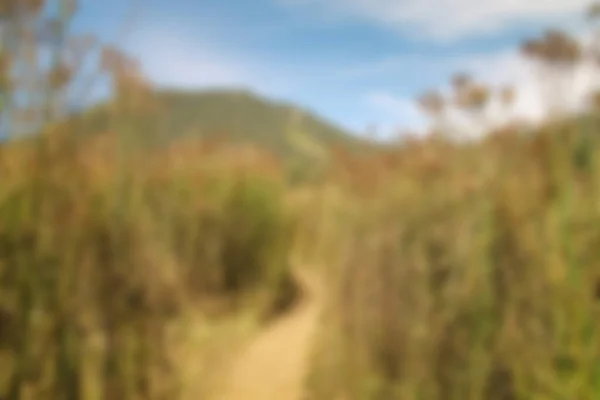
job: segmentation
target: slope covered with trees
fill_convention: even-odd
[[[130,120],[130,130],[141,139],[148,142],[163,144],[183,137],[212,138],[222,138],[236,142],[256,145],[285,157],[313,157],[330,146],[337,145],[355,149],[362,144],[367,145],[366,141],[305,110],[291,104],[272,101],[247,91],[219,90],[190,92],[167,90],[153,92],[154,100],[159,105],[156,111]],[[86,129],[93,131],[104,131],[110,129],[110,107],[101,106],[87,112],[84,116]]]

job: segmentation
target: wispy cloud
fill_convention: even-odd
[[[497,98],[490,102],[486,112],[487,127],[498,125],[515,118],[532,122],[537,122],[544,118],[549,110],[549,100],[558,99],[565,109],[572,112],[579,110],[585,105],[589,95],[600,86],[600,72],[598,67],[593,61],[584,61],[577,65],[569,76],[556,79],[543,73],[543,69],[522,55],[517,48],[494,52],[445,57],[389,57],[380,61],[347,70],[345,76],[352,77],[365,76],[390,72],[398,69],[395,73],[420,72],[431,75],[446,76],[445,83],[432,87],[448,94],[450,90],[448,79],[455,72],[466,72],[495,89],[508,85],[514,87],[516,96],[512,107],[508,108],[502,106]],[[369,95],[369,104],[386,111],[389,120],[394,113],[396,127],[406,127],[417,129],[426,126],[414,100],[402,94],[395,94],[391,91],[385,90]],[[480,130],[486,128],[472,126],[471,121],[462,117],[454,110],[449,114],[456,124],[466,131]],[[583,43],[590,38],[586,34],[581,34],[579,39]],[[554,86],[556,82],[563,82],[562,88]]]
[[[286,87],[284,79],[267,71],[267,67],[235,55],[222,51],[216,43],[205,43],[200,39],[187,34],[178,34],[165,28],[161,29],[157,28],[137,33],[131,40],[130,53],[140,61],[145,76],[158,86],[185,89],[193,89],[214,87],[229,88],[245,88],[254,90],[262,93],[276,95],[284,91]]]
[[[288,6],[307,8],[319,14],[328,13],[402,30],[403,33],[435,40],[451,40],[475,35],[488,34],[525,24],[552,23],[580,16],[582,12],[589,4],[589,0],[541,0],[533,1],[511,0],[341,0],[274,0]]]
[[[527,59],[516,50],[478,56],[465,60],[462,69],[470,72],[483,81],[494,86],[509,84],[516,89],[517,98],[513,108],[514,116],[536,121],[545,115],[550,98],[560,96],[560,101],[567,111],[576,111],[584,105],[589,95],[598,88],[600,80],[600,72],[596,64],[590,60],[585,60],[576,65],[570,75],[558,78],[546,75],[543,70]],[[561,88],[556,86],[556,79],[564,83]],[[587,38],[585,37],[580,38],[582,42]]]
[[[428,121],[417,105],[412,99],[395,95],[385,91],[375,91],[367,94],[364,99],[367,105],[376,111],[380,124],[378,125],[379,133],[382,137],[387,138],[403,130],[422,130],[426,128]]]

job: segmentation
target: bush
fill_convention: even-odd
[[[91,174],[73,158],[55,159],[42,170],[32,173],[41,179],[33,179],[25,170],[3,169],[3,186],[0,191],[0,306],[1,324],[0,345],[3,354],[1,398],[18,399],[25,397],[50,399],[75,398],[137,398],[160,399],[173,398],[168,353],[168,322],[176,315],[181,303],[176,294],[180,292],[174,265],[155,238],[149,226],[150,219],[143,208],[117,207],[112,193],[100,185],[94,187]],[[26,157],[21,165],[28,165],[33,159]]]
[[[582,169],[573,149],[577,144],[544,131],[531,138],[515,138],[503,145],[513,150],[510,154],[500,152],[484,143],[470,149],[462,147],[436,152],[435,144],[429,147],[439,168],[433,170],[420,152],[403,153],[403,167],[380,187],[380,197],[362,201],[365,210],[354,227],[348,253],[331,277],[335,290],[315,362],[311,384],[313,398],[332,398],[342,393],[349,399],[474,399],[595,398],[600,393],[599,306],[595,292],[600,271],[596,263],[600,239],[598,197],[595,181],[598,170]]]
[[[149,196],[155,206],[156,214],[165,217],[169,243],[185,272],[190,291],[201,296],[208,294],[238,297],[251,291],[268,288],[272,296],[277,297],[285,286],[284,282],[289,279],[289,256],[293,231],[293,221],[285,206],[283,181],[249,165],[245,165],[243,173],[232,164],[216,167],[208,159],[195,161],[178,172],[173,172],[169,183],[171,190],[162,190],[150,185]]]
[[[32,143],[10,144],[2,149],[0,201],[0,342],[1,398],[18,399],[28,396],[47,399],[62,398],[177,399],[179,373],[173,364],[174,349],[170,334],[177,325],[190,300],[217,297],[236,300],[247,294],[253,295],[267,314],[288,302],[296,294],[288,263],[293,224],[284,203],[282,182],[273,175],[259,169],[242,173],[227,162],[220,168],[192,157],[186,159],[195,166],[158,168],[167,152],[130,157],[120,165],[114,162],[114,137],[110,135],[80,142],[67,151],[62,137],[37,149]]]

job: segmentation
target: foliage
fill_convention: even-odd
[[[349,399],[401,398],[406,399],[469,399],[596,398],[600,392],[598,355],[598,288],[600,272],[597,267],[598,229],[598,157],[600,149],[594,135],[599,126],[591,118],[550,124],[525,137],[510,131],[499,132],[480,143],[467,146],[440,141],[434,138],[411,144],[396,153],[397,163],[385,162],[391,155],[381,155],[380,167],[346,156],[345,168],[370,169],[363,175],[349,174],[345,184],[346,195],[360,204],[361,214],[337,229],[352,232],[345,252],[330,259],[327,278],[332,284],[333,296],[314,361],[311,398],[333,398],[342,394]]]
[[[0,146],[0,371],[0,399],[172,399],[180,396],[180,378],[174,351],[177,345],[174,335],[188,310],[200,304],[197,313],[206,313],[205,303],[216,297],[231,299],[261,297],[255,302],[266,314],[294,293],[287,262],[293,225],[282,200],[283,180],[279,177],[281,168],[276,159],[261,152],[230,148],[222,143],[198,140],[173,142],[172,146],[144,147],[140,137],[152,135],[151,118],[159,105],[134,62],[119,51],[69,34],[68,25],[76,4],[68,0],[43,2],[1,1],[0,26],[15,31],[0,38],[13,41],[0,47],[2,62],[2,128],[10,138]],[[86,114],[69,115],[68,101],[80,94],[77,60],[98,60],[97,67],[112,79],[113,94],[105,109],[105,129],[100,132],[90,125]],[[49,67],[38,58],[50,47],[53,56]],[[26,105],[16,101],[23,96],[29,101]],[[37,31],[41,25],[53,29]]]

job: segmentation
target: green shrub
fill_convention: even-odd
[[[283,188],[280,183],[269,178],[254,174],[239,177],[215,173],[204,178],[202,183],[194,186],[188,178],[183,178],[175,183],[171,194],[158,200],[161,205],[156,209],[169,210],[161,214],[169,221],[166,225],[172,247],[186,274],[191,291],[204,295],[208,293],[237,297],[250,291],[268,288],[276,298],[289,278],[289,255],[291,246],[292,222],[284,203]]]
[[[177,295],[180,291],[174,267],[149,228],[149,220],[143,209],[137,208],[135,213],[122,213],[123,209],[115,207],[114,194],[85,183],[90,177],[75,172],[82,166],[68,164],[68,180],[60,171],[61,165],[45,170],[43,181],[31,180],[26,173],[2,175],[5,182],[0,194],[0,351],[2,355],[0,397],[6,399],[36,398],[51,399],[77,398],[88,399],[119,398],[171,399],[174,394],[169,385],[174,382],[168,359],[167,327],[181,305]]]

